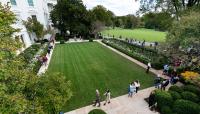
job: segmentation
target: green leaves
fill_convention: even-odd
[[[27,29],[30,33],[35,33],[38,39],[39,39],[43,38],[44,34],[44,28],[42,24],[35,19],[29,18],[28,19],[28,20],[23,22]]]

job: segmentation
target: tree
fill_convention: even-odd
[[[14,39],[12,36],[13,33],[19,31],[19,29],[16,29],[11,26],[11,25],[15,23],[16,19],[15,15],[14,13],[10,11],[10,7],[7,5],[3,6],[0,2],[0,64],[1,62],[1,61],[6,59],[9,56],[13,54],[15,54],[16,50],[22,46],[22,42],[21,44],[18,38]]]
[[[127,29],[133,28],[137,28],[139,25],[139,18],[138,18],[133,15],[128,15],[126,16],[125,17],[124,28],[129,28]]]
[[[142,20],[144,23],[145,24],[145,28],[151,29],[155,29],[163,31],[169,30],[167,29],[171,26],[173,19],[171,15],[172,14],[166,13],[168,12],[164,12],[156,13],[150,12],[148,13],[147,13],[142,16]]]
[[[167,41],[170,45],[172,48],[177,49],[181,46],[182,48],[186,49],[190,47],[197,49],[197,53],[198,52],[200,53],[200,20],[200,13],[198,12],[190,11],[192,12],[187,13],[183,16],[181,16],[180,21],[174,21],[171,28],[170,29],[167,35]]]
[[[92,9],[91,12],[92,14],[93,12],[94,19],[95,21],[99,21],[103,23],[107,26],[112,26],[113,25],[113,21],[115,16],[113,12],[109,10],[107,10],[104,6],[100,5],[98,5]]]
[[[0,97],[0,112],[5,114],[16,113],[37,113],[41,114],[52,113],[58,113],[61,109],[61,108],[72,95],[70,87],[70,82],[65,79],[63,75],[57,74],[46,74],[40,77],[36,75],[33,71],[26,67],[25,57],[16,57],[15,52],[20,48],[21,44],[18,40],[16,41],[12,36],[17,30],[10,25],[14,24],[16,19],[14,14],[10,10],[10,6],[2,6],[0,3],[0,45]]]
[[[54,8],[51,13],[50,16],[53,23],[53,26],[57,28],[61,31],[61,34],[64,38],[68,29],[70,32],[71,33],[76,35],[79,34],[83,35],[87,33],[84,32],[89,32],[90,26],[90,21],[86,20],[88,19],[88,13],[85,6],[83,4],[81,0],[59,0],[57,4],[54,7]]]
[[[187,9],[190,9],[194,7],[198,8],[200,5],[200,0],[140,0],[140,5],[141,3],[140,10],[143,13],[154,11],[161,11],[159,10],[166,12],[170,12],[168,13],[176,15],[176,19],[178,20],[181,13],[183,11]]]
[[[24,24],[30,34],[35,33],[37,38],[41,40],[44,36],[44,27],[40,22],[35,19],[29,17],[27,20],[28,21],[23,21]]]

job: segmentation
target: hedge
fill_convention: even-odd
[[[197,104],[191,101],[185,100],[179,99],[181,100],[176,100],[173,106],[173,111],[177,113],[178,114],[199,114],[200,112],[200,105]]]
[[[183,99],[188,100],[194,102],[196,102],[196,104],[199,100],[198,96],[195,94],[191,92],[185,91],[186,92],[182,92],[181,95]]]
[[[171,95],[173,99],[174,100],[181,99],[181,96],[178,92],[174,91],[168,91]]]
[[[173,114],[172,109],[168,106],[164,106],[162,107],[160,112],[162,113],[160,114]]]
[[[158,69],[162,69],[164,64],[166,64],[168,61],[167,57],[161,54],[160,53],[159,55],[157,51],[146,48],[142,48],[141,46],[133,45],[121,40],[111,39],[107,40],[109,39],[105,39],[101,41],[104,43],[112,47],[129,56],[145,64],[147,64],[150,60],[151,62],[151,64],[153,68]],[[142,50],[144,51],[143,54],[137,52],[137,49]],[[112,41],[116,41],[122,43],[124,43],[119,46],[116,42],[112,42]],[[154,58],[153,60],[147,57],[148,54],[152,54],[151,55],[150,57]],[[123,46],[127,48],[131,49],[131,50],[130,50],[123,48],[121,47]],[[148,53],[146,56],[145,53]],[[134,52],[132,52],[130,51],[132,50]],[[136,49],[134,49],[135,47]],[[127,46],[124,46],[125,45]]]
[[[173,99],[171,95],[171,94],[166,91],[157,90],[155,93],[155,98],[157,102],[157,105],[159,109],[162,109],[162,107],[167,106],[171,107],[173,103]]]
[[[189,91],[195,93],[197,95],[199,95],[200,93],[200,88],[196,87],[198,86],[190,85],[186,85],[184,86],[183,87],[184,92],[185,91]]]
[[[169,89],[170,91],[174,91],[180,93],[184,92],[183,91],[183,89],[182,88],[175,85],[173,87],[172,85]]]
[[[91,111],[87,114],[106,114],[103,110],[99,109],[95,109]]]

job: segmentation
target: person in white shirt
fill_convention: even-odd
[[[110,98],[111,94],[110,90],[107,90],[105,94],[104,92],[104,94],[106,97],[104,105],[106,105],[107,102],[109,105],[110,102]]]
[[[149,71],[151,67],[151,63],[150,62],[147,64],[147,68],[146,73],[149,73]]]
[[[139,80],[137,80],[133,82],[135,83],[134,84],[136,88],[136,93],[137,93],[140,87],[140,83]]]

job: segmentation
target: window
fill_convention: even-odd
[[[34,0],[28,0],[29,7],[30,6],[34,6],[33,1]]]
[[[37,16],[35,15],[31,15],[31,16],[33,20],[37,20]]]
[[[16,0],[10,0],[11,5],[17,5]]]

